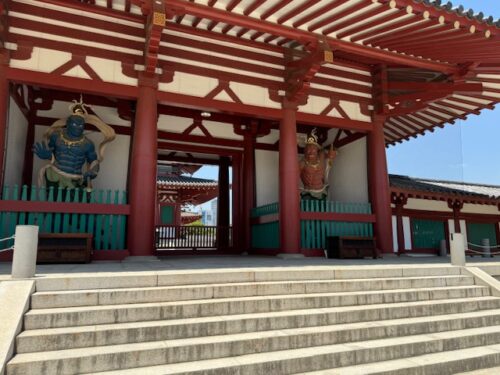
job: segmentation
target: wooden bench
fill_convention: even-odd
[[[342,236],[330,236],[326,238],[327,256],[329,258],[337,258],[344,259],[349,258],[360,259],[366,257],[373,257],[375,260],[378,256],[376,246],[376,242],[374,237],[364,237]]]
[[[37,263],[89,263],[91,259],[92,249],[92,244],[93,236],[89,233],[40,233],[39,237],[37,259]]]

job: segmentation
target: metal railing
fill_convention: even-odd
[[[232,227],[208,226],[187,226],[165,225],[158,225],[155,231],[155,244],[157,250],[180,249],[213,249],[229,247],[232,245]]]

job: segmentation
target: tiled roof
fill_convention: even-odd
[[[174,186],[181,187],[193,187],[210,186],[217,187],[219,182],[212,180],[199,178],[186,176],[180,176],[165,176],[157,178],[157,184],[162,185]]]
[[[476,21],[485,23],[491,26],[495,26],[500,29],[500,19],[495,20],[493,16],[486,17],[483,12],[475,13],[473,9],[466,9],[463,5],[455,6],[451,1],[433,0],[412,0],[416,3],[422,3],[434,6],[435,8],[449,12],[453,12],[460,16],[465,17],[471,20],[476,20]],[[482,4],[478,4],[479,7]]]
[[[390,174],[389,177],[391,187],[400,189],[416,191],[430,192],[434,193],[460,195],[479,198],[496,199],[500,199],[500,186],[490,185],[486,185],[471,183],[467,183],[419,178]]]

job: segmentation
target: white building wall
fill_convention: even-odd
[[[489,205],[469,204],[465,203],[461,211],[463,213],[471,213],[484,214],[499,215],[500,211],[498,210],[497,206],[493,205]]]
[[[258,150],[255,153],[256,183],[256,202],[257,206],[278,202],[279,198],[279,156],[278,152]]]
[[[107,144],[104,156],[104,160],[100,167],[99,175],[92,182],[94,189],[115,190],[127,190],[128,161],[129,157],[130,141],[130,136],[124,135],[117,135],[114,141]],[[38,180],[38,172],[48,161],[42,160],[35,156],[33,166],[33,181],[35,185]],[[102,135],[98,132],[91,131],[85,135],[93,141],[97,151],[98,145],[102,139]],[[48,127],[44,126],[35,126],[35,142],[39,142],[43,139],[43,135]]]
[[[411,229],[410,218],[405,216],[403,218],[403,229],[405,241],[405,249],[408,250],[412,250],[412,244]],[[395,230],[395,227],[393,227],[393,230]]]
[[[328,199],[336,201],[365,203],[369,202],[368,189],[367,160],[366,137],[342,147],[339,151],[334,161],[329,176],[329,181],[330,187]]]
[[[393,238],[393,244],[394,252],[395,252],[399,251],[398,242],[398,234],[396,229],[397,227],[397,217],[394,215],[392,215],[392,224],[393,232],[392,230]]]
[[[407,209],[424,210],[429,211],[452,212],[452,209],[448,208],[447,202],[419,199],[409,198],[407,203],[404,208]]]
[[[6,186],[21,185],[22,179],[23,168],[28,122],[15,102],[11,97],[10,101],[8,122],[7,135],[7,143],[5,161],[5,170],[4,183]]]

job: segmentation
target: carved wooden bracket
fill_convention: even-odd
[[[158,61],[158,55],[162,32],[165,26],[167,19],[167,14],[166,16],[163,0],[152,0],[150,4],[152,8],[148,15],[146,29],[146,42],[144,54],[145,60],[145,71],[149,73],[155,73]]]
[[[286,62],[285,81],[288,87],[286,91],[286,97],[288,101],[300,103],[307,96],[310,88],[311,81],[324,63],[333,63],[333,54],[328,43],[322,40],[308,46],[310,53],[303,57],[296,60],[292,55],[288,57],[289,61]]]

